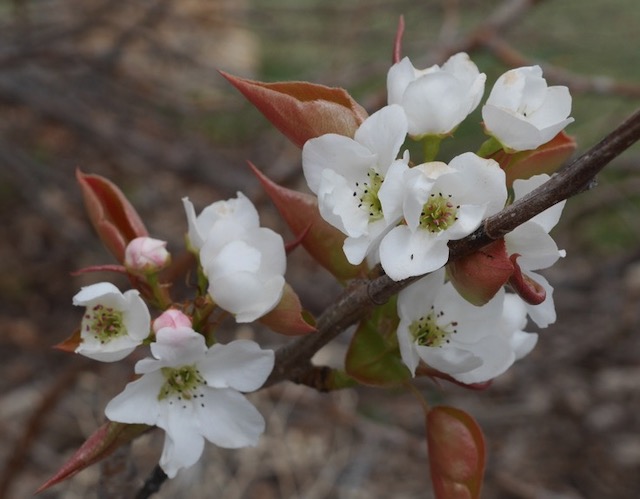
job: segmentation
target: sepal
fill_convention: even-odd
[[[276,307],[270,312],[259,319],[259,322],[265,325],[274,331],[289,336],[305,335],[316,331],[316,329],[310,322],[314,320],[309,313],[303,309],[298,296],[289,284],[285,282],[282,298]]]
[[[367,113],[344,89],[303,82],[287,82],[267,83],[245,79],[220,71],[222,75],[237,89],[278,129],[300,149],[307,140],[329,133],[335,133],[352,138],[360,125],[367,117]]]
[[[36,491],[37,494],[73,476],[80,471],[97,462],[107,457],[119,447],[131,441],[139,436],[151,427],[141,424],[127,424],[109,421],[101,426],[91,435],[59,470]]]
[[[447,274],[457,292],[468,301],[477,306],[481,306],[489,302],[506,283],[514,272],[514,266],[507,253],[504,238],[493,242],[487,246],[471,254],[447,263]]]

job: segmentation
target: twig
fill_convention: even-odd
[[[168,477],[167,476],[159,465],[156,465],[142,487],[138,492],[135,497],[135,499],[148,499],[152,495],[157,492]]]
[[[548,208],[589,188],[598,172],[614,158],[640,139],[640,109],[595,146],[560,171],[547,182],[499,213],[485,220],[484,225],[465,238],[450,243],[450,261],[471,253],[504,235]],[[419,277],[396,282],[384,275],[370,281],[359,281],[349,288],[329,307],[318,317],[316,333],[303,337],[284,346],[276,352],[276,366],[265,387],[287,379],[292,380],[304,379],[306,372],[313,368],[309,361],[316,352],[347,328],[365,316],[374,305],[386,302],[390,298]]]

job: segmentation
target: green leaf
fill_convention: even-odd
[[[384,305],[375,309],[371,316],[360,323],[352,339],[345,361],[345,367],[347,374],[363,384],[377,386],[394,386],[402,384],[412,376],[400,358],[396,335],[398,320],[396,312],[396,298]]]

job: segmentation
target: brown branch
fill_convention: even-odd
[[[548,208],[589,188],[598,173],[614,158],[640,139],[640,109],[591,149],[554,175],[549,181],[495,215],[485,220],[484,225],[466,238],[450,243],[450,261],[471,253],[504,235]],[[313,368],[310,360],[317,351],[346,329],[364,317],[373,306],[384,302],[419,277],[396,282],[385,275],[369,281],[358,281],[344,291],[339,298],[318,317],[317,332],[287,344],[277,351],[275,367],[265,387],[287,379],[295,381],[304,378],[306,372]]]

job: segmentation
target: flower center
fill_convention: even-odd
[[[86,333],[92,336],[103,345],[116,338],[127,335],[127,331],[124,325],[123,316],[122,312],[112,308],[99,304],[88,310],[84,317],[83,323],[83,327]]]
[[[187,365],[176,368],[165,367],[160,369],[165,380],[158,395],[158,400],[162,400],[168,398],[176,398],[179,400],[190,400],[199,396],[204,396],[197,390],[202,386],[207,384],[195,365]]]
[[[373,222],[383,218],[382,208],[378,193],[384,178],[372,168],[367,173],[367,179],[363,182],[356,182],[353,196],[359,199],[358,207],[368,213],[369,221]]]
[[[442,320],[444,313],[443,311],[435,312],[433,305],[428,315],[420,317],[409,326],[409,330],[416,344],[423,346],[434,347],[440,347],[450,342],[449,335],[457,333],[456,327],[458,323],[454,321],[448,323],[442,326],[438,324],[438,320]]]
[[[454,205],[451,199],[451,195],[446,196],[441,193],[435,194],[432,193],[427,201],[423,206],[419,223],[420,227],[434,233],[446,230],[458,220],[457,214],[460,207],[459,205]]]

